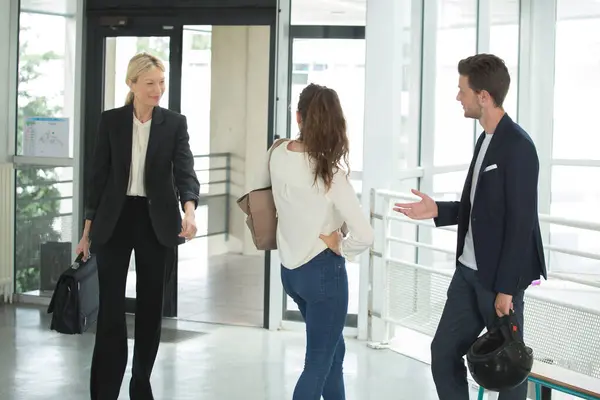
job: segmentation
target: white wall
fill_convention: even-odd
[[[270,31],[269,26],[214,26],[212,32],[210,147],[210,153],[230,152],[232,156],[231,163],[231,198],[228,251],[250,255],[259,253],[255,248],[245,222],[244,215],[234,201],[250,189],[254,178],[266,151],[268,127],[269,69]]]

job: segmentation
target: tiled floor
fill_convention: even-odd
[[[263,322],[264,296],[264,257],[228,254],[210,257],[208,261],[196,259],[180,259],[179,268],[178,317],[185,320],[204,322],[254,326],[262,326]]]
[[[250,326],[263,326],[264,297],[264,256],[247,256],[232,254],[209,255],[209,241],[205,238],[198,238],[179,247],[178,276],[178,318],[191,321]],[[128,277],[126,297],[135,297],[135,267],[132,263]]]
[[[259,328],[219,326],[172,320],[166,320],[165,330],[152,380],[156,400],[282,400],[291,399],[294,386],[303,365],[304,335],[300,332],[270,332]],[[61,335],[48,330],[49,319],[44,310],[28,306],[0,306],[0,400],[80,400],[89,398],[88,389],[89,367],[94,337],[92,332],[77,336]],[[437,398],[428,366],[387,350],[374,350],[367,348],[364,342],[348,339],[345,369],[347,400],[432,400]],[[120,399],[128,399],[126,388],[130,370],[129,365],[123,386]],[[132,348],[130,340],[130,360]]]

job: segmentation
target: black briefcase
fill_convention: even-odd
[[[81,253],[71,266],[59,276],[47,313],[52,314],[50,329],[65,334],[80,334],[87,331],[97,320],[99,304],[99,291],[96,259],[93,254],[83,263]]]

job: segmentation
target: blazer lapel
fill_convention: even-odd
[[[483,132],[478,139],[474,151],[473,156],[471,161],[463,190],[462,197],[461,201],[468,201],[470,205],[470,193],[472,185],[472,181],[476,160],[482,145],[485,134]]]
[[[489,161],[490,157],[496,154],[504,142],[505,135],[503,133],[505,127],[512,121],[508,115],[509,114],[505,114],[499,122],[493,135],[481,165],[477,181],[478,186],[479,188],[479,181],[487,166]],[[484,133],[482,136],[486,134]]]
[[[163,126],[164,120],[164,115],[160,107],[155,107],[153,111],[152,119],[147,150],[146,155],[146,160],[145,164],[146,168],[146,172],[150,163],[150,161],[160,146],[160,139],[162,135]]]

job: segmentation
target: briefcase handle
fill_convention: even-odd
[[[82,251],[71,265],[71,269],[77,270],[82,264],[86,264],[84,263],[82,263],[84,253]]]

